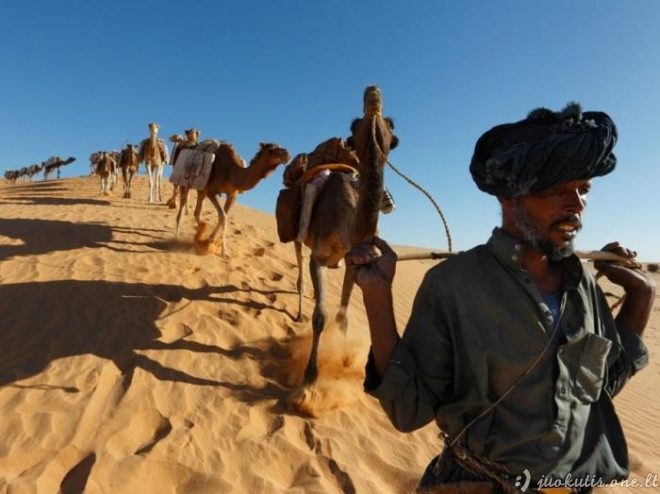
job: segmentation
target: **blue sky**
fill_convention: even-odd
[[[401,145],[390,154],[390,162],[425,188],[441,206],[449,224],[456,251],[484,242],[501,219],[497,200],[478,191],[467,170],[477,137],[493,125],[519,120],[537,106],[559,109],[574,99],[587,110],[607,111],[619,126],[618,167],[611,175],[595,180],[577,247],[585,250],[598,249],[614,239],[638,251],[642,261],[660,261],[660,228],[657,224],[660,136],[660,2],[600,0],[401,1],[381,0],[363,1],[261,0],[176,2],[60,0],[56,2],[24,0],[4,3],[0,25],[0,172],[41,162],[52,156],[75,156],[78,161],[62,169],[63,177],[89,174],[89,156],[93,151],[117,149],[147,137],[150,121],[160,122],[162,138],[194,126],[202,131],[202,137],[229,140],[247,161],[257,152],[259,142],[277,142],[294,154],[313,150],[318,143],[334,136],[347,137],[351,120],[360,115],[364,86],[377,83],[383,90],[386,114],[394,118]],[[447,243],[440,218],[428,199],[389,169],[385,178],[399,209],[381,220],[381,235],[392,243],[446,249]],[[283,168],[240,197],[238,203],[273,214]]]

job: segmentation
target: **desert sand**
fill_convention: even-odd
[[[354,293],[349,310],[350,327],[346,335],[331,325],[324,333],[320,348],[320,379],[298,407],[291,406],[297,396],[310,345],[312,290],[308,272],[304,322],[297,323],[296,263],[292,244],[279,243],[273,215],[239,205],[233,209],[227,232],[228,260],[217,254],[197,255],[193,246],[193,212],[184,217],[180,239],[173,239],[176,212],[162,205],[146,204],[147,180],[139,175],[131,199],[122,199],[120,186],[109,196],[100,196],[96,176],[0,185],[0,492],[13,494],[88,493],[404,493],[413,492],[425,466],[443,447],[434,424],[410,434],[396,432],[375,400],[361,390],[368,345],[368,330],[359,290]],[[629,443],[633,476],[643,481],[648,475],[660,475],[660,363],[655,359],[660,345],[660,306],[656,303],[645,338],[652,357],[649,367],[635,377],[615,400]],[[400,262],[394,288],[399,329],[403,328],[422,277],[434,261]],[[329,313],[338,305],[343,270],[329,271]],[[658,492],[660,487],[611,489],[607,492]],[[206,203],[203,219],[215,221],[215,211]],[[602,281],[605,291],[621,293]],[[164,197],[172,190],[165,180]]]

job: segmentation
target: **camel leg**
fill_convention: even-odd
[[[132,180],[134,176],[135,172],[135,170],[129,170],[128,177],[128,182],[127,186],[126,195],[127,198],[131,198],[131,192]]]
[[[174,209],[176,208],[176,199],[178,194],[179,196],[179,187],[177,184],[173,184],[173,188],[171,197],[168,199],[166,203],[169,208]]]
[[[163,172],[163,166],[162,164],[157,167],[156,182],[156,199],[157,203],[162,203],[161,188],[161,180]]]
[[[196,221],[197,225],[199,225],[201,221],[201,213],[204,199],[206,198],[204,191],[199,191],[198,189],[197,194],[197,198],[194,213],[194,217]]]
[[[154,188],[154,180],[153,173],[154,171],[151,165],[147,165],[147,169],[149,180],[149,190],[147,203],[152,203],[153,192]]]
[[[317,260],[310,256],[310,272],[314,288],[315,298],[315,306],[312,318],[312,344],[308,363],[304,375],[304,385],[309,385],[314,384],[318,376],[317,360],[318,354],[318,347],[322,333],[324,329],[327,316],[325,309],[325,288],[326,268],[320,264]]]
[[[207,196],[216,210],[218,217],[216,224],[213,230],[207,239],[210,244],[214,243],[216,237],[221,228],[223,228],[226,222],[226,213],[222,206],[219,203],[217,195],[213,194]],[[222,255],[226,257],[226,251],[224,243],[224,229],[223,232],[223,236]]]
[[[121,167],[124,189],[124,193],[123,197],[125,198],[129,198],[130,197],[129,190],[129,171],[125,168]]]
[[[187,209],[187,201],[189,190],[188,188],[181,186],[179,189],[180,199],[180,203],[176,219],[176,223],[175,238],[178,237],[180,230],[180,226],[183,208],[186,207]]]
[[[351,272],[345,268],[342,290],[340,306],[335,319],[343,333],[346,333],[348,326],[347,310],[354,284],[354,280]]]
[[[228,215],[230,210],[235,202],[237,196],[236,192],[232,193],[228,193],[225,200],[223,208],[225,216],[222,228],[222,253],[224,257],[229,257],[228,249],[226,247],[226,233],[228,221]]]
[[[209,243],[214,243],[220,230],[222,229],[222,242],[221,255],[224,257],[230,257],[226,245],[226,230],[228,221],[228,213],[235,201],[237,193],[231,193],[227,195],[224,203],[224,207],[221,207],[218,201],[218,197],[214,194],[208,196],[210,201],[212,202],[218,213],[218,220],[215,227],[209,237]]]
[[[298,315],[296,319],[297,322],[302,322],[303,318],[302,308],[303,302],[303,296],[305,287],[304,280],[304,264],[303,247],[301,243],[296,241],[294,244],[295,251],[298,267],[298,275],[297,284],[296,284],[299,296],[298,301]]]

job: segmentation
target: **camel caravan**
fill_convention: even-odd
[[[34,164],[27,167],[24,167],[19,170],[8,170],[4,172],[4,177],[9,183],[14,184],[18,181],[32,182],[37,175],[42,171],[44,172],[44,180],[50,180],[52,175],[55,171],[57,175],[56,179],[60,179],[60,167],[74,162],[77,158],[71,157],[64,159],[57,157],[52,157],[47,160],[39,164]]]
[[[398,143],[392,120],[382,114],[382,95],[378,86],[368,86],[363,93],[363,117],[353,120],[348,139],[334,137],[322,142],[310,153],[299,153],[292,160],[288,150],[274,143],[260,143],[253,158],[247,164],[229,142],[215,139],[199,140],[201,132],[193,127],[168,138],[173,145],[171,159],[166,142],[158,136],[160,125],[154,122],[148,124],[149,136],[136,144],[127,144],[119,151],[97,151],[90,156],[91,173],[100,179],[100,195],[108,195],[114,190],[121,169],[124,198],[131,198],[131,183],[143,162],[149,179],[147,203],[161,204],[162,177],[165,165],[173,165],[171,176],[172,192],[166,203],[171,209],[177,209],[174,237],[178,238],[190,190],[196,190],[194,245],[200,253],[209,253],[219,246],[222,257],[229,257],[226,239],[228,216],[239,194],[254,188],[281,165],[285,165],[283,175],[284,188],[280,192],[276,205],[277,230],[281,243],[293,242],[298,268],[298,308],[297,321],[302,322],[304,282],[303,248],[310,249],[309,267],[313,284],[315,303],[312,318],[312,345],[304,377],[304,385],[312,385],[318,378],[317,357],[319,342],[327,321],[325,278],[325,269],[341,267],[343,258],[353,245],[376,233],[380,213],[387,214],[395,208],[394,202],[384,186],[384,168],[389,153]],[[354,282],[347,272],[344,277],[340,306],[335,319],[344,332],[348,326],[347,309]],[[46,178],[61,166],[76,159],[52,158],[34,170],[43,170]],[[201,220],[202,205],[207,198],[218,214],[212,229]],[[22,176],[31,179],[35,172],[22,171],[18,172],[5,172],[5,178],[13,183]],[[224,195],[225,199],[221,206],[218,198]]]

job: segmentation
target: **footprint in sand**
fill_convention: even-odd
[[[188,326],[179,322],[171,323],[166,325],[160,329],[161,335],[157,340],[167,344],[170,344],[183,339],[193,333],[193,330]]]
[[[284,277],[284,275],[280,273],[272,272],[271,272],[270,276],[270,280],[273,281],[281,281]]]
[[[273,418],[266,409],[256,407],[249,410],[249,419],[246,424],[238,433],[236,437],[236,442],[257,438],[270,437],[285,426],[285,419],[282,415],[278,415]]]
[[[134,455],[147,453],[161,440],[168,435],[172,428],[169,420],[161,415],[156,409],[146,409],[133,416],[127,427],[110,437],[107,442],[106,446],[108,451],[112,454],[115,459],[119,459]]]
[[[266,248],[262,247],[260,248],[258,248],[253,251],[253,255],[260,257],[264,256],[266,251]]]

